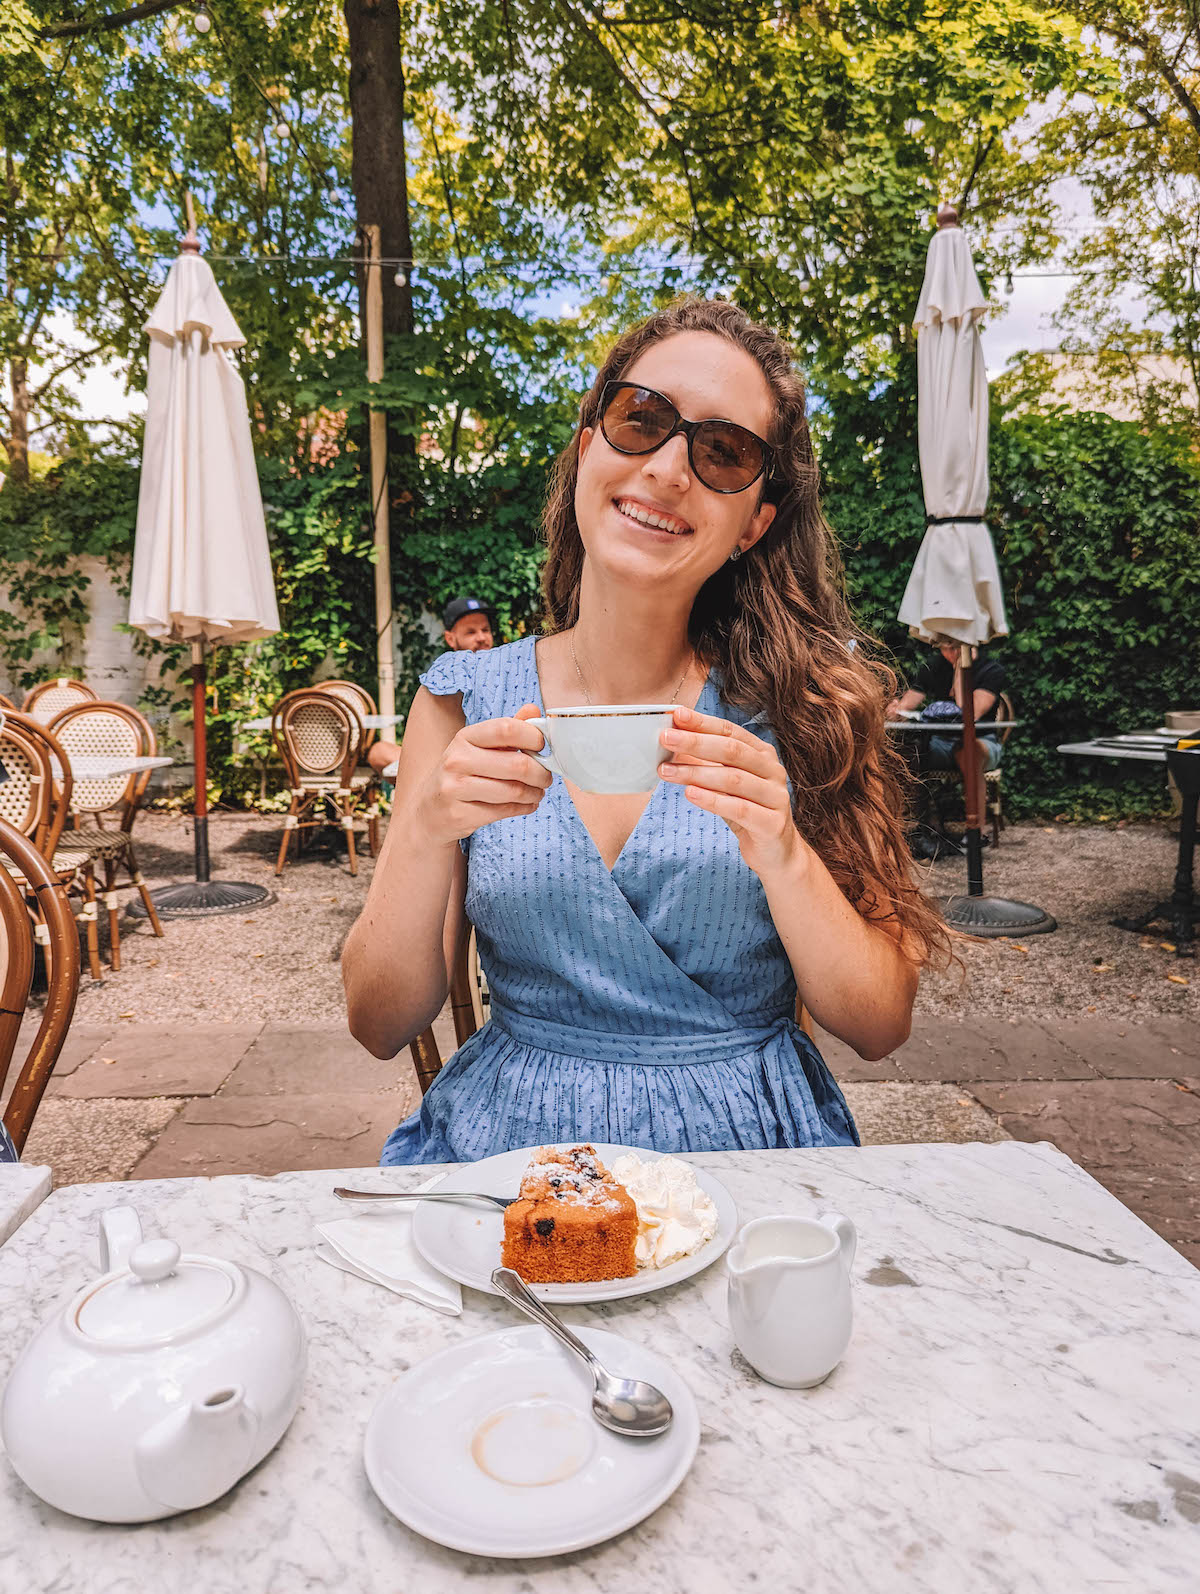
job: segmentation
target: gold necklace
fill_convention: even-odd
[[[593,704],[581,671],[575,648],[572,631],[568,633],[569,645],[579,681],[585,700],[589,706]],[[675,688],[670,701],[674,703],[695,661],[694,652],[689,658],[684,670]]]

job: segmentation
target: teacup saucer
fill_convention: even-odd
[[[612,1372],[649,1380],[663,1390],[675,1410],[672,1425],[661,1437],[645,1440],[624,1439],[601,1427],[591,1414],[591,1380],[584,1365],[537,1326],[511,1328],[451,1346],[407,1371],[381,1398],[368,1424],[363,1454],[368,1478],[383,1504],[408,1527],[444,1546],[476,1555],[507,1558],[542,1557],[581,1549],[619,1534],[648,1516],[674,1492],[692,1464],[699,1442],[699,1416],[690,1391],[667,1360],[610,1332],[585,1328],[576,1331]]]

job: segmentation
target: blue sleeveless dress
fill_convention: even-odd
[[[416,1113],[401,1123],[384,1144],[382,1165],[474,1160],[512,1148],[576,1139],[647,1147],[665,1152],[859,1144],[846,1102],[815,1047],[793,1020],[796,985],[758,878],[743,861],[725,821],[688,803],[680,787],[660,781],[610,874],[558,775],[533,815],[492,822],[462,842],[468,864],[466,906],[490,989],[491,1019],[445,1063]],[[420,679],[436,695],[460,694],[467,723],[513,714],[526,702],[542,706],[532,636],[488,651],[445,653]],[[757,719],[724,702],[711,675],[696,707],[770,735]]]

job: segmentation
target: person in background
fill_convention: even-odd
[[[490,606],[476,596],[461,596],[450,599],[443,611],[443,633],[446,650],[473,652],[489,649],[494,646],[494,616]],[[400,757],[400,746],[393,741],[380,739],[373,744],[367,755],[368,765],[377,773],[381,774]]]
[[[917,709],[927,698],[932,702],[951,702],[962,707],[962,683],[958,643],[938,644],[917,670],[911,686],[887,705],[886,717],[893,720]],[[1000,693],[1006,688],[1005,668],[998,660],[982,657],[978,648],[972,650],[974,666],[974,717],[979,730],[978,741],[985,754],[984,770],[997,768],[1001,758],[1002,744],[998,734],[988,733],[987,723],[996,719]],[[933,734],[910,739],[915,742],[919,768],[949,770],[958,767],[954,754],[962,744],[959,736]]]

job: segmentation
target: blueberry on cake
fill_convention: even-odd
[[[530,1282],[588,1282],[631,1276],[636,1272],[635,1248],[639,1232],[637,1210],[625,1188],[616,1182],[600,1160],[593,1146],[586,1144],[561,1148],[550,1146],[535,1149],[521,1182],[518,1200],[505,1210],[502,1261]]]

